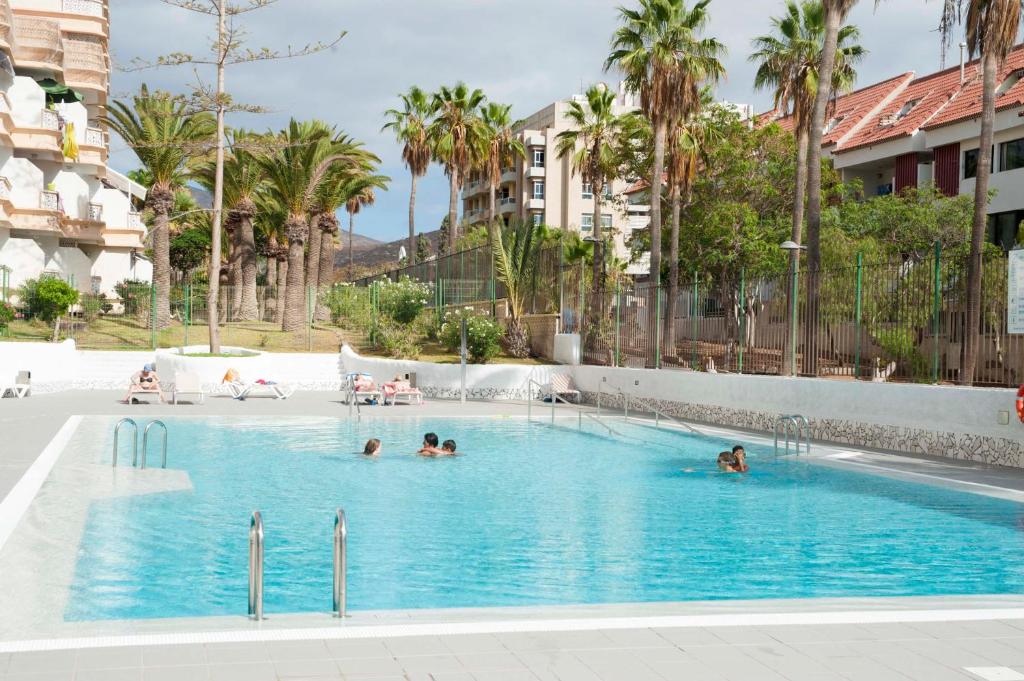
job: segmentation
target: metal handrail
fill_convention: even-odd
[[[150,429],[154,426],[159,426],[162,430],[162,448],[161,467],[166,469],[167,465],[167,449],[168,433],[166,425],[162,421],[156,420],[148,423],[144,431],[141,462],[140,469],[145,469],[147,460],[148,448],[148,437]]]
[[[612,386],[620,395],[624,397],[624,419],[628,421],[628,413],[630,401],[635,401],[655,415],[655,426],[660,428],[660,418],[664,418],[671,421],[695,434],[703,435],[700,431],[687,423],[677,418],[663,412],[644,399],[630,394],[623,391],[618,387]]]
[[[789,455],[791,426],[795,439],[795,452],[799,457],[801,450],[801,439],[806,445],[805,453],[810,454],[810,427],[808,419],[802,415],[780,415],[776,420],[773,429],[775,457],[778,455],[778,446],[780,426],[782,426],[785,437],[786,455]]]
[[[260,511],[254,511],[251,517],[249,533],[249,575],[248,614],[250,618],[258,621],[263,619],[264,547],[264,527]]]
[[[342,618],[346,617],[347,589],[347,524],[344,509],[338,508],[334,525],[333,564],[333,590],[332,609],[335,617]]]
[[[132,460],[132,465],[135,466],[137,454],[138,437],[138,427],[135,421],[129,418],[123,418],[115,425],[114,434],[113,447],[112,466],[117,467],[119,433],[120,429],[123,425],[130,424],[133,429],[133,434],[132,443],[133,447]]]
[[[623,438],[622,434],[611,427],[596,416],[583,410],[580,406],[572,403],[566,400],[550,389],[546,392],[551,401],[551,419],[553,424],[555,419],[555,411],[558,401],[575,409],[578,415],[578,422],[579,428],[582,428],[582,418],[586,417],[605,428],[609,433]],[[531,378],[528,379],[527,392],[528,423],[532,418],[532,395],[531,388],[535,386],[541,389],[541,394],[544,394],[546,386]]]
[[[811,443],[810,442],[811,438],[810,437],[811,430],[809,420],[804,416],[799,414],[795,414],[791,417],[797,421],[800,428],[799,433],[806,446],[805,453],[810,454]]]

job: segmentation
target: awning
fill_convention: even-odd
[[[56,102],[69,103],[80,102],[84,99],[82,94],[67,86],[58,82],[51,78],[46,78],[36,82],[46,93],[47,100],[51,102]]]

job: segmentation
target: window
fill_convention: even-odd
[[[584,182],[582,188],[582,198],[588,200],[593,198],[593,189],[591,183]]]
[[[535,149],[532,153],[533,157],[533,161],[532,163],[533,167],[541,168],[545,167],[545,149]]]
[[[1000,170],[1005,171],[1018,169],[1024,167],[1024,138],[1000,144]]]
[[[601,218],[602,228],[606,229],[610,229],[612,226],[612,216],[609,214],[602,214]]]
[[[838,116],[831,119],[824,130],[824,134],[827,134],[831,132],[841,123],[845,120],[845,116]]]
[[[964,153],[964,178],[968,179],[977,177],[978,160],[980,153],[980,149],[972,149],[974,150],[969,150]],[[990,164],[990,172],[994,172],[994,154]]]
[[[533,186],[532,199],[544,199],[545,191],[545,186],[544,182],[540,181],[533,182]]]
[[[540,226],[543,222],[543,215],[540,213],[534,213],[532,216],[533,226]]]
[[[612,189],[610,185],[606,185],[604,189],[604,195],[603,193],[604,200],[611,200],[613,197]]]
[[[585,214],[581,216],[581,224],[580,222],[581,231],[587,232],[592,231],[593,227],[593,214]]]
[[[989,241],[999,246],[1005,251],[1009,251],[1016,246],[1021,223],[1024,219],[1024,210],[993,214],[988,216],[988,231]]]

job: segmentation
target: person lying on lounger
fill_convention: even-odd
[[[132,376],[130,386],[127,394],[123,401],[126,405],[133,402],[133,395],[141,393],[151,394],[156,393],[162,402],[164,401],[159,379],[153,364],[146,364],[141,371]]]

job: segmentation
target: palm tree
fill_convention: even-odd
[[[496,275],[506,289],[509,312],[504,339],[505,350],[512,357],[523,358],[528,356],[530,349],[527,331],[522,322],[527,292],[538,261],[537,250],[542,240],[539,236],[539,229],[529,221],[516,221],[507,228],[498,232],[496,240],[493,245]]]
[[[821,0],[787,0],[784,16],[772,18],[773,32],[753,39],[755,51],[749,59],[759,65],[755,78],[755,88],[773,90],[775,110],[780,114],[793,113],[797,143],[795,196],[792,220],[792,241],[797,244],[802,244],[805,200],[808,170],[808,151],[814,105],[818,90],[818,73],[825,41],[825,11]],[[865,50],[853,42],[860,38],[859,28],[847,24],[839,29],[829,102],[838,94],[851,89],[857,77],[853,65],[863,57]],[[792,345],[797,340],[787,333],[785,350],[783,354],[783,374],[791,375]],[[790,252],[791,268],[798,267],[800,255],[798,249]]]
[[[464,83],[460,82],[453,87],[443,86],[433,96],[431,106],[432,119],[427,130],[434,156],[444,167],[450,182],[448,251],[453,253],[458,236],[458,214],[457,199],[467,174],[482,154],[481,141],[485,136],[483,123],[476,113],[485,100],[485,96],[480,89],[470,90]]]
[[[131,104],[121,101],[113,101],[103,122],[117,133],[134,152],[153,180],[144,205],[154,215],[154,224],[151,232],[153,255],[153,283],[155,288],[157,328],[166,328],[170,323],[170,298],[169,215],[174,203],[174,189],[184,184],[194,160],[204,154],[213,137],[215,129],[214,119],[206,113],[190,114],[185,103],[167,93],[158,91],[151,93],[146,85],[142,85],[138,94],[133,96]]]
[[[277,313],[278,298],[282,301],[283,312],[283,285],[279,285],[278,276],[278,258],[282,251],[284,212],[274,199],[267,191],[257,195],[256,201],[257,209],[254,224],[255,230],[260,236],[259,242],[261,246],[260,254],[264,257],[266,265],[266,283],[261,320],[268,320],[280,324],[281,320]]]
[[[697,0],[690,9],[684,0],[640,0],[638,9],[620,8],[621,25],[612,38],[612,51],[605,63],[606,71],[616,66],[623,72],[628,90],[640,96],[640,108],[650,121],[654,132],[653,164],[651,173],[651,280],[654,285],[652,296],[660,296],[661,270],[661,242],[662,228],[661,203],[667,136],[671,123],[685,117],[695,104],[700,84],[717,82],[725,72],[720,59],[725,53],[725,47],[716,39],[699,37],[709,21],[708,6],[711,0]],[[657,315],[651,315],[652,323],[649,337],[657,344]]]
[[[481,107],[480,115],[483,122],[484,139],[481,140],[484,152],[480,160],[480,165],[489,189],[488,244],[493,246],[496,236],[496,190],[501,181],[502,169],[510,166],[518,158],[525,158],[526,150],[523,142],[515,137],[514,130],[520,122],[513,122],[511,116],[511,105],[503,105],[492,101]]]
[[[961,381],[963,385],[974,385],[980,341],[983,263],[983,252],[987,228],[990,176],[991,172],[997,78],[1018,36],[1023,3],[1019,0],[945,0],[940,26],[944,42],[948,44],[954,21],[965,14],[966,39],[971,55],[981,57],[983,91],[979,153],[967,280],[966,325],[964,339]]]
[[[375,189],[386,189],[389,178],[377,175],[360,175],[352,178],[347,184],[346,189],[347,197],[344,202],[344,206],[349,216],[348,245],[349,261],[347,274],[349,279],[353,277],[354,259],[353,239],[354,231],[354,219],[364,206],[372,206],[375,202]]]
[[[317,191],[334,164],[351,162],[351,147],[335,145],[332,129],[321,121],[299,122],[293,119],[286,130],[280,133],[280,148],[277,153],[261,157],[261,163],[267,178],[268,190],[281,205],[287,216],[284,223],[284,229],[288,244],[286,289],[282,329],[286,331],[296,331],[304,328],[306,320],[305,281],[305,243],[308,237],[309,217]]]
[[[558,134],[556,140],[556,154],[559,159],[570,158],[572,172],[581,176],[584,182],[590,185],[593,198],[593,238],[596,244],[601,244],[593,261],[593,277],[595,297],[594,311],[598,312],[597,302],[603,299],[602,262],[605,250],[602,217],[602,203],[607,185],[617,174],[619,163],[617,150],[624,135],[625,125],[624,117],[615,112],[616,95],[605,84],[599,83],[588,88],[586,92],[587,106],[574,100],[570,101],[565,115],[572,127]]]
[[[416,264],[415,206],[418,178],[426,175],[431,159],[431,145],[426,132],[430,124],[431,106],[430,97],[420,87],[412,86],[408,93],[399,95],[403,104],[402,109],[390,109],[384,114],[389,120],[381,130],[392,130],[398,142],[403,145],[402,158],[411,175],[411,183],[409,207],[409,238],[408,251],[410,264]]]

